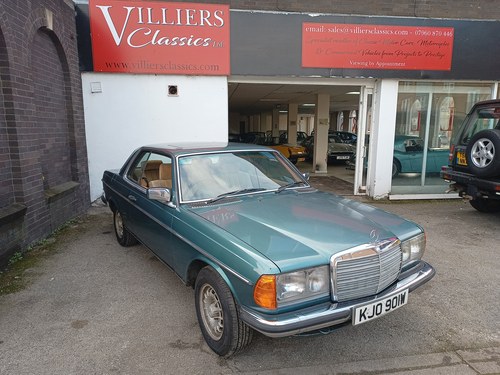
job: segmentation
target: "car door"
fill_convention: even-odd
[[[172,256],[169,248],[172,240],[172,208],[161,202],[149,199],[147,193],[150,184],[153,179],[159,180],[159,170],[161,164],[171,164],[172,158],[167,155],[163,155],[151,152],[144,152],[144,154],[139,156],[131,166],[128,173],[130,186],[127,198],[130,202],[128,213],[129,227],[130,231],[146,246],[151,250],[162,260],[173,267]],[[156,164],[157,172],[152,168]]]

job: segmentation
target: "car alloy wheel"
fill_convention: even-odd
[[[207,266],[200,271],[196,279],[195,286],[195,302],[198,321],[205,340],[209,347],[218,355],[228,357],[244,348],[251,342],[254,331],[239,318],[238,310],[232,294],[228,286],[216,270],[209,266]]]
[[[114,210],[114,218],[113,220],[114,224],[114,228],[116,237],[119,244],[125,247],[131,246],[136,244],[137,242],[136,238],[127,230],[124,224],[123,219],[121,214],[118,210]]]
[[[201,312],[203,323],[206,328],[208,333],[212,339],[219,340],[222,336],[224,328],[224,320],[223,311],[219,297],[210,284],[204,284],[200,290],[200,298],[202,306]]]
[[[493,144],[489,139],[485,138],[481,138],[474,143],[471,150],[471,160],[474,165],[479,168],[484,168],[491,164],[494,159],[495,153],[495,148]]]
[[[496,129],[485,129],[475,134],[470,140],[466,150],[467,163],[471,173],[483,178],[496,176],[500,174],[500,130]]]

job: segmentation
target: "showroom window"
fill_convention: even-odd
[[[454,129],[457,129],[474,103],[491,98],[492,88],[492,83],[426,82],[419,82],[403,81],[399,83],[395,138],[394,143],[394,154],[392,170],[392,194],[435,194],[444,193],[447,187],[446,182],[440,178],[439,173],[441,166],[448,164],[449,145]]]

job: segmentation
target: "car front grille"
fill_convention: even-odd
[[[332,287],[332,301],[340,302],[360,298],[376,294],[383,290],[393,283],[398,277],[401,271],[402,257],[402,253],[399,240],[392,238],[375,244],[363,245],[335,255],[331,257]]]

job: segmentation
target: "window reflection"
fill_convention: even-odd
[[[447,165],[450,141],[453,135],[453,130],[458,127],[473,104],[478,101],[490,99],[491,93],[491,84],[487,83],[418,82],[403,81],[399,83],[398,98],[398,105],[396,123],[396,136],[394,142],[393,179],[391,192],[398,194],[433,193],[444,193],[447,186],[446,182],[440,178],[439,173],[442,165]]]

